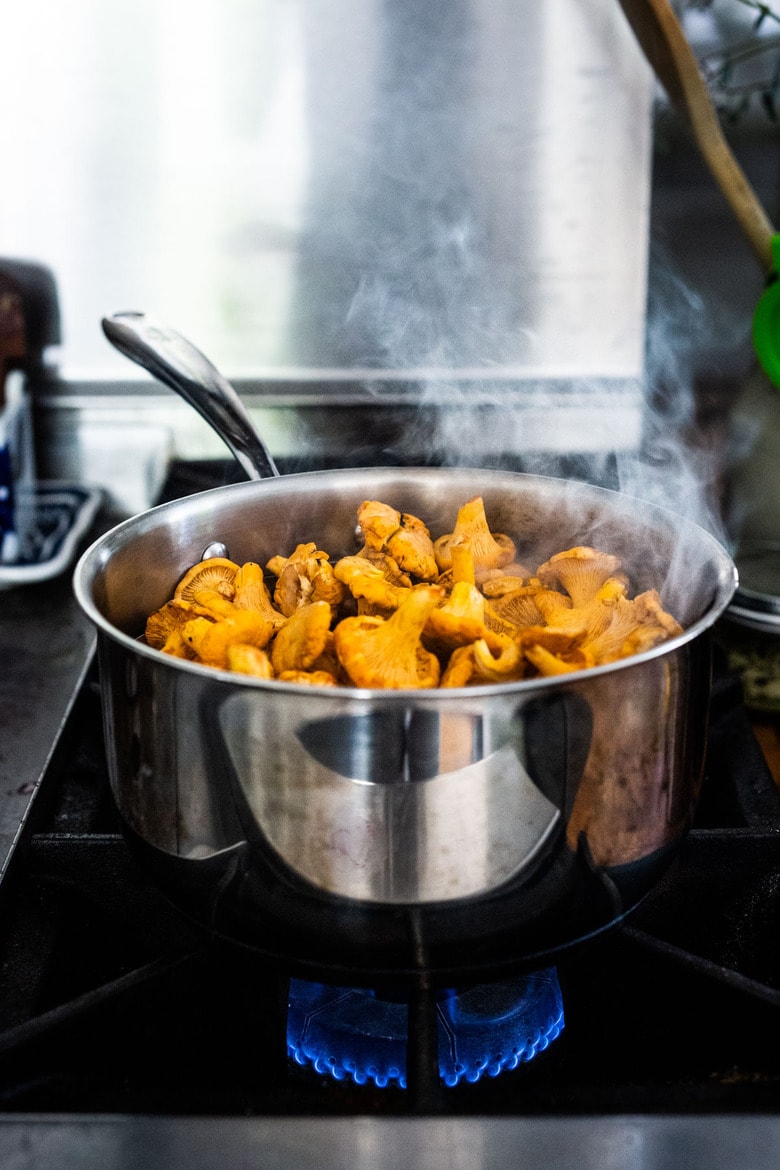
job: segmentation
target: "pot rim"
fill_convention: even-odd
[[[416,688],[394,689],[345,687],[313,687],[305,684],[262,679],[165,655],[107,621],[92,597],[92,585],[102,565],[108,562],[111,548],[118,548],[140,523],[177,509],[186,512],[189,506],[197,510],[204,500],[219,495],[282,491],[292,484],[305,480],[343,476],[387,478],[402,475],[475,472],[487,482],[553,483],[561,488],[576,481],[521,472],[471,468],[392,467],[368,468],[362,467],[304,472],[224,485],[161,504],[119,522],[96,539],[81,555],[75,567],[72,580],[75,597],[82,610],[100,632],[129,651],[169,669],[186,672],[215,682],[275,693],[306,693],[315,701],[335,703],[351,700],[375,702],[378,696],[388,703],[441,703],[444,698],[457,699],[524,694],[577,683],[634,667],[674,652],[696,639],[716,622],[726,610],[738,588],[738,570],[729,553],[716,537],[697,523],[662,506],[600,485],[577,481],[577,490],[593,498],[620,501],[621,509],[634,504],[646,515],[697,535],[719,560],[719,571],[712,601],[704,613],[678,635],[640,653],[601,665],[557,675],[456,688]]]

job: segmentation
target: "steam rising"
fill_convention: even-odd
[[[646,356],[643,401],[643,435],[639,450],[617,453],[619,487],[623,491],[667,508],[701,525],[726,544],[718,497],[719,455],[716,442],[707,439],[697,421],[697,405],[694,388],[697,358],[712,349],[713,319],[702,297],[685,284],[657,243],[651,249]]]
[[[395,367],[428,366],[438,370],[420,382],[420,416],[405,430],[396,451],[426,449],[432,462],[480,467],[507,465],[502,453],[516,451],[515,469],[560,477],[569,465],[580,477],[663,507],[707,529],[723,543],[728,543],[720,512],[718,443],[699,427],[694,382],[697,362],[715,347],[713,316],[700,294],[687,285],[657,243],[651,245],[645,369],[634,390],[641,398],[641,429],[632,445],[610,443],[610,426],[626,402],[626,384],[608,379],[516,381],[492,376],[482,360],[485,352],[498,353],[503,315],[494,304],[474,305],[476,265],[470,252],[475,236],[465,229],[442,236],[442,264],[437,268],[434,256],[427,257],[420,283],[401,288],[395,280],[363,282],[354,301],[352,319],[382,338],[383,362]],[[562,440],[559,420],[574,398],[585,405],[580,430]],[[458,369],[458,375],[447,376],[446,367]],[[592,453],[577,463],[580,451]],[[529,419],[537,420],[529,434]]]
[[[387,372],[387,381],[413,383],[410,402],[421,407],[391,447],[402,462],[421,450],[432,463],[515,469],[599,483],[667,508],[723,538],[717,495],[717,454],[699,435],[692,382],[695,359],[712,348],[712,315],[697,293],[688,288],[656,244],[651,246],[646,322],[640,319],[646,248],[642,170],[650,140],[650,89],[637,83],[639,61],[621,13],[595,4],[524,4],[522,21],[458,4],[413,6],[406,0],[382,9],[376,83],[365,106],[366,139],[337,198],[317,207],[349,261],[341,291],[352,295],[343,317],[333,323],[346,368]],[[645,366],[639,376],[642,324],[646,325]]]

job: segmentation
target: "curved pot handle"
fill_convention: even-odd
[[[254,480],[278,476],[279,472],[269,451],[255,428],[236,391],[200,350],[176,331],[139,312],[122,312],[103,319],[102,328],[108,340],[122,353],[176,392],[199,412],[231,450],[248,477]]]

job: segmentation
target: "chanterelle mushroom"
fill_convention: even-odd
[[[235,594],[233,602],[237,609],[254,610],[262,614],[271,622],[274,630],[278,630],[286,621],[285,615],[273,607],[270,592],[265,582],[263,571],[260,565],[254,562],[245,562],[236,572],[234,580]]]
[[[682,628],[676,620],[664,610],[658,594],[654,589],[638,595],[632,601],[619,597],[613,605],[613,621],[602,634],[585,645],[595,663],[604,663],[639,653],[682,632]]]
[[[434,649],[446,653],[457,647],[466,645],[485,638],[492,649],[497,648],[496,633],[511,633],[511,627],[495,615],[489,614],[489,604],[474,583],[475,575],[473,555],[467,541],[462,537],[456,537],[451,544],[452,563],[448,575],[452,583],[449,597],[431,613],[425,632]]]
[[[485,639],[480,639],[467,646],[463,646],[453,651],[441,679],[441,687],[447,689],[479,684],[514,681],[522,677],[524,672],[524,662],[520,647],[513,639],[498,635],[496,643],[490,647]]]
[[[299,607],[322,600],[335,607],[340,603],[344,595],[344,590],[334,576],[327,552],[317,549],[316,543],[299,544],[289,558],[273,557],[266,566],[279,577],[274,590],[274,602],[285,616],[291,616]]]
[[[474,585],[464,582],[456,582],[449,597],[442,606],[433,610],[428,620],[426,628],[428,636],[432,638],[438,648],[446,650],[471,643],[485,634],[484,612],[485,600]]]
[[[626,583],[622,577],[610,577],[604,583],[586,602],[578,605],[570,605],[570,599],[554,590],[543,590],[539,592],[536,601],[537,606],[547,624],[563,628],[584,628],[589,639],[596,638],[606,630],[612,622],[614,613],[614,602],[619,598],[624,598],[626,591]]]
[[[545,619],[537,603],[537,597],[544,591],[539,582],[526,584],[515,578],[516,583],[515,587],[498,595],[490,597],[486,604],[486,624],[492,628],[503,628],[507,626],[519,628],[541,624]],[[567,606],[569,602],[560,595],[562,600]]]
[[[433,544],[437,564],[443,572],[451,565],[451,543],[461,536],[470,548],[473,557],[477,581],[486,572],[502,567],[514,559],[515,545],[509,536],[491,533],[485,512],[484,501],[481,496],[475,496],[459,509],[453,532],[438,538]]]
[[[413,583],[411,577],[401,569],[397,562],[387,552],[374,550],[366,544],[357,555],[381,571],[384,578],[392,585],[402,588],[411,588]]]
[[[201,604],[205,604],[201,599],[204,595],[208,597],[215,593],[227,601],[232,601],[235,595],[235,576],[239,568],[237,564],[225,558],[214,557],[202,561],[191,567],[180,580],[174,592],[174,598]]]
[[[345,618],[335,628],[334,637],[336,652],[344,670],[355,686],[369,688],[403,689],[409,687],[431,688],[439,684],[440,666],[437,657],[425,649],[420,640],[423,629],[430,615],[442,598],[442,590],[436,586],[421,585],[413,589],[389,618],[362,616]]]
[[[228,670],[264,679],[272,679],[274,674],[270,658],[265,650],[243,643],[229,645],[227,649],[227,662]]]
[[[309,671],[302,671],[291,670],[281,672],[278,677],[279,681],[318,687],[339,687],[338,679],[331,673],[323,670]]]
[[[556,554],[538,568],[537,575],[542,583],[552,588],[558,585],[563,587],[575,607],[582,606],[592,598],[610,577],[616,574],[620,568],[620,561],[618,557],[586,546],[576,546],[566,551]]]
[[[587,632],[585,626],[576,626],[571,624],[564,627],[538,626],[530,626],[521,631],[519,640],[522,651],[526,659],[543,675],[563,673],[583,669],[591,664],[583,647]]]
[[[204,664],[224,669],[228,669],[228,650],[231,645],[246,644],[261,649],[267,645],[273,633],[271,623],[260,614],[252,610],[234,610],[232,615],[216,621],[203,617],[196,617],[187,622],[183,629],[183,637]]]
[[[434,549],[429,530],[419,518],[407,513],[402,513],[391,507],[378,501],[370,500],[363,502],[358,509],[358,523],[368,548],[378,552],[386,551],[402,570],[423,581],[432,581],[439,574],[434,554]]]
[[[395,609],[412,590],[408,588],[392,584],[385,575],[382,569],[364,557],[355,555],[341,558],[334,566],[334,573],[337,579],[344,584],[355,598],[363,599],[385,610]]]
[[[328,646],[332,613],[330,607],[326,602],[320,601],[298,608],[278,633],[271,648],[271,660],[277,676],[286,671],[307,671]]]
[[[183,638],[183,629],[186,622],[197,616],[202,615],[203,611],[190,602],[172,599],[148,617],[145,629],[145,641],[149,645],[175,657],[192,657],[191,649]]]

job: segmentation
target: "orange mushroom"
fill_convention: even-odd
[[[235,576],[240,566],[226,558],[213,557],[200,561],[187,571],[176,586],[174,593],[174,598],[201,604],[206,604],[200,600],[202,596],[210,597],[214,594],[227,601],[232,601],[235,595]]]
[[[440,537],[434,543],[434,552],[439,569],[445,572],[451,565],[451,545],[458,537],[462,537],[471,549],[477,581],[483,574],[511,563],[515,554],[515,544],[508,535],[491,533],[486,516],[484,501],[481,496],[475,496],[459,509],[453,532]]]
[[[407,513],[402,513],[379,501],[369,500],[363,502],[358,509],[357,519],[367,547],[374,551],[388,553],[402,570],[423,581],[432,581],[438,574],[433,545],[428,528],[419,518]]]
[[[408,591],[408,595],[389,618],[358,616],[343,619],[334,630],[335,649],[343,668],[353,684],[359,687],[397,689],[412,687],[431,688],[439,683],[440,665],[436,655],[426,650],[421,641],[421,635],[430,615],[442,598],[442,591],[438,586],[422,585]]]
[[[620,570],[620,561],[618,557],[586,546],[576,546],[566,551],[556,554],[538,568],[537,575],[542,583],[552,588],[560,584],[571,599],[574,606],[580,606],[591,600],[605,582]]]
[[[325,650],[329,640],[330,626],[332,616],[330,607],[326,602],[318,601],[298,608],[291,616],[275,637],[271,650],[271,660],[277,676],[285,671],[307,670]]]
[[[272,624],[260,614],[251,610],[234,610],[231,616],[214,621],[202,616],[191,619],[184,626],[182,632],[184,639],[202,663],[224,669],[228,669],[228,650],[231,645],[246,644],[262,649],[267,645],[273,633]]]

